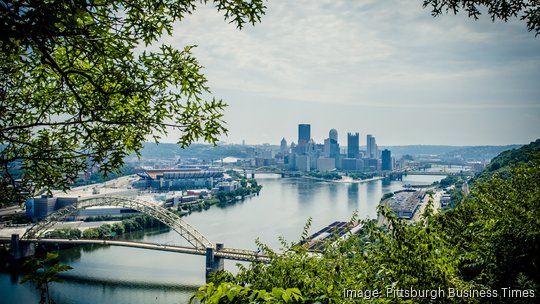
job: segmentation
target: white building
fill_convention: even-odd
[[[320,171],[331,171],[336,169],[335,159],[333,158],[318,158],[317,161],[317,169]]]

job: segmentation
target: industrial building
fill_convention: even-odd
[[[53,197],[44,195],[44,196],[33,198],[28,198],[26,201],[26,215],[28,218],[40,220],[48,216],[54,212],[67,206],[78,202],[79,197]],[[90,207],[79,211],[70,219],[83,219],[87,217],[98,216],[120,216],[134,214],[139,214],[136,210],[122,207],[104,206],[97,206],[95,207]]]
[[[191,168],[154,169],[149,169],[139,174],[142,180],[136,181],[133,185],[133,187],[139,189],[151,189],[163,191],[178,190],[197,188],[206,188],[210,189],[214,187],[215,180],[224,177],[224,170],[220,168],[213,168],[203,169],[189,167]]]

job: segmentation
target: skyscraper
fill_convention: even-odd
[[[347,136],[347,154],[348,158],[357,158],[359,154],[359,134],[358,132],[353,134],[349,132]]]
[[[338,157],[340,153],[338,141],[338,134],[336,129],[331,129],[329,132],[329,138],[324,141],[324,152],[326,157],[329,157],[334,158]]]
[[[376,142],[375,137],[369,134],[368,134],[366,139],[367,153],[367,158],[378,158],[378,155]]]
[[[311,128],[310,124],[299,124],[298,127],[298,144],[306,144],[310,139],[311,137],[310,126]]]
[[[331,129],[329,132],[329,138],[337,143],[338,141],[338,133],[336,129]]]
[[[393,169],[392,162],[391,151],[390,151],[387,149],[386,149],[382,151],[381,156],[382,159],[381,170],[386,171],[390,171]]]
[[[299,124],[298,127],[298,138],[297,153],[302,154],[306,153],[306,147],[307,143],[311,140],[310,124]]]
[[[280,145],[280,151],[283,155],[287,154],[288,150],[287,140],[286,142],[285,138],[282,138]]]

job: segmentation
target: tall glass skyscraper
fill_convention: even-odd
[[[354,133],[355,134],[349,132],[347,135],[347,154],[348,158],[358,158],[359,156],[359,134],[358,132]]]
[[[378,155],[376,142],[375,137],[369,134],[368,133],[366,141],[367,151],[367,157],[370,158],[378,158]]]
[[[381,156],[382,160],[381,169],[384,171],[390,171],[394,168],[392,168],[392,164],[391,151],[390,151],[387,149],[386,149],[381,152]]]
[[[299,124],[298,127],[298,143],[299,145],[303,144],[304,145],[308,143],[311,138],[310,125],[311,124]]]
[[[311,138],[310,125],[311,124],[299,124],[298,127],[298,144],[296,148],[296,152],[299,154],[304,154],[306,153],[308,144]]]

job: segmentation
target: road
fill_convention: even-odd
[[[61,222],[57,223],[50,229],[48,231],[65,228],[77,228],[82,231],[83,231],[89,228],[94,228],[104,224],[113,224],[121,221],[105,221],[93,222],[75,221],[70,222]],[[19,234],[21,237],[25,233],[27,229],[33,225],[26,225],[28,226],[14,227],[6,227],[0,228],[0,237],[11,237],[12,234]]]
[[[10,206],[12,207],[8,207],[0,209],[0,216],[15,215],[13,214],[23,213],[23,211],[21,207],[17,206]]]
[[[418,209],[415,213],[410,221],[417,222],[420,220],[421,216],[424,212],[425,209],[428,204],[430,198],[429,194],[426,194]],[[441,191],[438,191],[433,194],[433,208],[434,214],[440,212],[441,208],[441,198],[443,193],[442,189]]]

